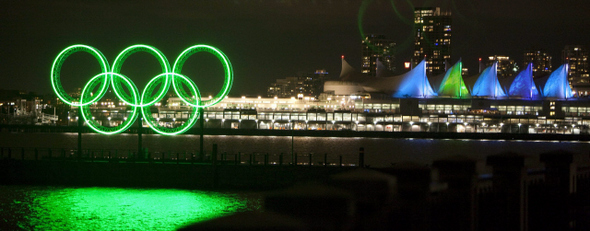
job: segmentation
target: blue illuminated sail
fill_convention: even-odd
[[[481,73],[476,82],[473,88],[472,95],[482,97],[505,97],[506,95],[499,82],[497,76],[497,62],[494,62],[493,65],[487,68]]]
[[[531,99],[536,99],[540,98],[539,93],[533,81],[532,63],[528,64],[526,69],[522,70],[515,78],[510,87],[509,91],[509,95],[519,97]]]
[[[573,93],[568,81],[567,77],[568,73],[568,68],[567,64],[564,64],[561,66],[550,75],[546,82],[542,92],[544,97],[559,98],[563,99],[564,98],[569,98],[573,96]]]
[[[423,59],[415,68],[408,72],[400,76],[395,77],[400,79],[399,85],[396,88],[398,89],[390,89],[394,91],[393,92],[392,96],[397,98],[412,97],[431,97],[437,95],[432,88],[426,76],[426,63]]]

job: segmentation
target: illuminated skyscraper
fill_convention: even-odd
[[[487,66],[491,66],[494,62],[498,61],[497,70],[497,77],[498,79],[507,78],[512,76],[516,74],[519,68],[515,61],[509,58],[511,57],[507,56],[503,56],[495,55],[493,56],[489,56],[488,59]]]
[[[393,62],[395,57],[393,53],[396,44],[392,40],[386,39],[384,35],[377,35],[371,34],[366,37],[362,42],[362,73],[367,74],[371,76],[376,76],[377,63],[377,59],[389,70],[393,72],[395,69]]]
[[[562,62],[567,63],[569,68],[568,73],[568,79],[570,82],[570,84],[583,83],[589,83],[590,77],[589,71],[590,67],[588,61],[588,52],[586,47],[578,45],[567,45],[562,52]]]
[[[531,48],[524,51],[524,60],[523,67],[526,67],[529,63],[533,64],[532,68],[533,76],[538,76],[547,75],[551,73],[552,69],[552,56],[546,53],[546,51],[542,49],[533,49]]]
[[[427,74],[436,75],[441,74],[445,72],[445,65],[448,60],[450,63],[451,53],[451,12],[441,12],[439,7],[416,7],[414,10],[414,25],[415,47],[413,57],[414,67],[426,57],[427,63]]]

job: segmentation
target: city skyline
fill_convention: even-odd
[[[549,1],[540,8],[530,3],[497,2],[492,5],[476,5],[468,1],[437,1],[415,2],[411,5],[406,2],[376,0],[339,2],[301,1],[263,2],[255,1],[230,1],[167,4],[156,2],[146,2],[140,5],[131,3],[71,2],[67,1],[49,2],[36,1],[10,2],[2,11],[0,19],[4,28],[2,34],[4,40],[1,64],[5,72],[0,76],[1,88],[51,93],[48,77],[51,64],[59,51],[72,44],[81,43],[93,46],[101,50],[110,62],[124,48],[137,42],[157,47],[172,60],[184,47],[194,44],[209,44],[220,48],[233,62],[236,79],[231,95],[253,95],[266,93],[266,87],[277,79],[325,68],[334,77],[340,72],[342,54],[359,71],[361,60],[361,41],[368,34],[383,34],[397,43],[396,66],[401,70],[402,63],[410,60],[413,48],[412,19],[414,7],[432,6],[453,13],[453,49],[451,64],[461,58],[470,71],[476,71],[478,66],[477,58],[505,54],[521,64],[525,47],[539,47],[557,58],[566,45],[580,45],[588,47],[590,28],[584,26],[586,16],[582,12],[589,7],[586,1],[572,1],[567,4]],[[215,93],[223,81],[215,64],[206,57],[203,62],[198,58],[192,64],[195,70],[186,72],[199,86],[204,94]],[[75,55],[66,63],[63,76],[66,90],[81,87],[95,72],[89,69],[94,68],[93,60],[83,55]],[[128,72],[141,89],[158,71],[159,67],[143,67],[157,62],[148,55],[137,55],[128,60]],[[220,76],[215,80],[200,78],[196,74]],[[561,64],[554,61],[553,68]]]

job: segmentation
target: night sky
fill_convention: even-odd
[[[0,64],[3,70],[0,76],[0,89],[14,89],[46,93],[52,93],[49,77],[51,65],[56,55],[67,46],[80,43],[100,49],[111,64],[120,51],[131,45],[141,43],[154,46],[161,50],[172,64],[181,51],[193,44],[208,44],[219,48],[229,57],[234,67],[235,81],[230,96],[249,95],[264,95],[269,84],[278,78],[283,78],[324,68],[333,76],[339,76],[342,54],[353,67],[360,71],[361,41],[364,33],[384,34],[398,43],[397,66],[401,68],[403,61],[409,61],[412,51],[412,12],[414,6],[439,6],[444,10],[450,10],[453,16],[452,62],[462,58],[465,67],[469,67],[472,74],[477,71],[477,58],[492,55],[508,55],[522,65],[524,49],[528,47],[544,48],[552,55],[554,70],[561,62],[560,51],[568,44],[590,45],[590,0],[542,1],[513,1],[509,0],[489,1],[458,0],[422,1],[395,1],[377,0],[369,1],[271,0],[199,1],[55,1],[3,1],[0,8],[1,41]],[[203,95],[216,94],[223,80],[221,66],[212,55],[198,54],[189,59],[183,71],[197,83]],[[76,53],[67,60],[62,70],[62,81],[67,92],[82,86],[88,79],[98,73],[99,67],[93,57],[84,53]],[[127,75],[142,89],[150,78],[161,72],[156,60],[145,52],[130,57],[123,67],[122,73]]]

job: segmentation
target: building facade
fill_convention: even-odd
[[[427,60],[427,74],[436,75],[444,73],[447,62],[449,62],[451,58],[451,40],[452,36],[451,25],[451,12],[441,12],[440,7],[416,7],[414,10],[414,45],[413,64],[416,65],[421,62],[424,58]]]
[[[323,90],[323,84],[328,76],[328,71],[321,69],[316,71],[312,74],[304,74],[298,77],[288,77],[284,79],[277,79],[275,83],[271,83],[267,91],[267,96],[271,98],[275,97],[282,98],[286,98],[295,97],[299,98],[308,97],[313,97],[317,99]]]
[[[500,100],[488,99],[411,98],[403,99],[377,100],[363,97],[340,95],[334,95],[328,100],[320,101],[313,98],[251,98],[245,97],[227,98],[217,105],[205,109],[203,117],[205,128],[290,130],[337,130],[395,132],[436,132],[477,133],[518,133],[541,134],[549,133],[562,134],[589,134],[590,118],[590,101],[586,100],[563,101],[557,100],[526,100],[504,99]],[[173,128],[182,125],[191,115],[191,108],[178,98],[170,97],[165,107],[161,105],[155,107],[150,116],[156,118],[160,126]],[[121,102],[105,102],[96,102],[91,106],[92,116],[102,126],[118,126],[129,116],[130,107]],[[73,116],[68,118],[70,125],[76,126],[78,118]],[[72,110],[73,115],[78,114]]]
[[[530,63],[532,63],[533,72],[533,76],[544,76],[550,74],[552,70],[552,56],[547,53],[544,49],[536,49],[533,48],[525,50],[524,54],[524,58],[523,67],[526,67]]]
[[[567,45],[562,52],[562,62],[567,63],[569,68],[568,73],[568,79],[571,84],[584,83],[590,83],[590,68],[588,60],[588,51],[586,47],[579,45]]]
[[[515,61],[508,56],[505,56],[495,55],[493,56],[489,56],[488,59],[487,66],[491,66],[494,62],[498,62],[497,69],[497,76],[499,79],[512,77],[516,74],[519,69],[519,68]]]
[[[361,72],[368,75],[372,76],[376,76],[377,72],[377,59],[384,65],[386,69],[393,72],[395,71],[394,60],[395,60],[394,51],[396,45],[393,41],[388,39],[383,35],[377,35],[371,34],[366,37],[362,42],[362,67]]]

